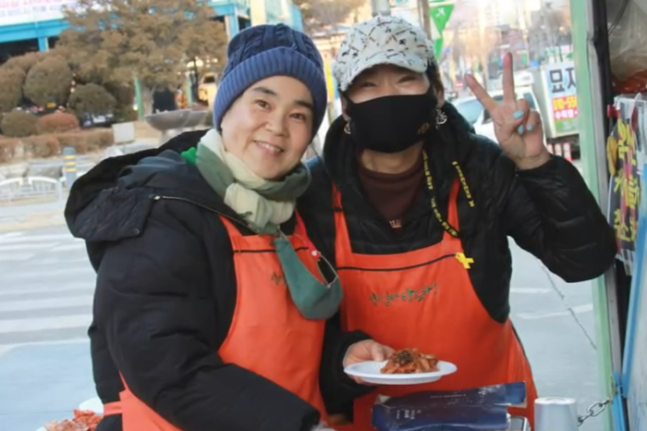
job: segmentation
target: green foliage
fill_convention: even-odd
[[[57,56],[48,56],[32,67],[28,72],[23,89],[24,95],[39,106],[46,106],[50,103],[54,103],[58,106],[65,105],[69,96],[73,74],[64,58]]]
[[[37,126],[38,118],[35,116],[25,111],[14,111],[3,115],[0,127],[4,136],[16,138],[31,136],[37,134]]]
[[[73,8],[65,9],[64,14],[71,27],[62,33],[55,50],[64,53],[80,76],[100,77],[92,82],[133,82],[136,76],[150,91],[165,87],[174,88],[183,81],[188,62],[197,57],[207,64],[224,64],[227,38],[223,24],[210,19],[215,15],[214,9],[207,0],[107,0],[102,2],[103,8],[96,8],[96,0],[77,0]]]
[[[0,67],[0,91],[0,113],[8,112],[20,105],[22,97],[22,87],[26,77],[25,73],[22,69],[6,67]]]
[[[100,115],[104,115],[112,111],[116,105],[116,99],[106,89],[99,85],[92,83],[78,86],[71,95],[69,101],[69,107],[74,111],[76,115],[80,117],[84,114]]]

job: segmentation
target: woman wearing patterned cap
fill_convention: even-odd
[[[507,236],[541,260],[549,270],[571,283],[601,276],[612,264],[616,250],[613,232],[577,169],[565,159],[550,155],[545,148],[540,115],[515,96],[511,55],[504,58],[504,101],[497,104],[471,76],[466,82],[493,118],[498,144],[470,133],[470,126],[443,98],[443,90],[431,44],[420,29],[397,17],[377,17],[351,27],[340,48],[332,70],[342,96],[343,114],[329,128],[322,159],[311,162],[312,186],[297,202],[311,239],[336,268],[345,290],[339,321],[345,331],[360,331],[395,349],[415,348],[457,365],[457,372],[429,385],[379,387],[379,395],[399,395],[422,390],[453,390],[520,381],[526,382],[528,404],[520,413],[532,420],[536,393],[530,366],[509,318],[509,294],[512,268]],[[354,401],[353,431],[371,431],[371,411],[378,390]],[[331,413],[344,412],[347,405],[341,398]]]
[[[310,173],[300,160],[320,125],[326,106],[326,89],[321,58],[310,38],[283,25],[263,25],[243,31],[230,42],[226,69],[215,100],[214,131],[185,133],[161,148],[105,160],[74,184],[65,212],[71,233],[86,240],[89,256],[98,274],[90,335],[96,389],[106,408],[98,431],[310,431],[327,418],[318,376],[332,386],[344,363],[384,356],[385,348],[351,333],[342,337],[324,332],[326,319],[336,313],[343,294],[338,279],[326,280],[320,275],[325,263],[311,246],[300,218],[294,213],[295,201],[309,186]]]

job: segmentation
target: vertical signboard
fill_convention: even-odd
[[[554,124],[557,135],[570,134],[578,130],[578,107],[574,64],[571,62],[566,63],[552,64],[545,66],[545,78],[548,91],[548,108]]]
[[[437,32],[436,38],[434,41],[436,58],[440,59],[442,52],[444,42],[443,33],[450,19],[455,7],[453,0],[449,2],[445,0],[431,0],[429,10],[430,18]]]
[[[624,355],[622,384],[623,394],[627,399],[627,409],[629,425],[631,430],[642,430],[647,429],[647,363],[645,359],[647,355],[647,309],[647,198],[645,177],[641,182],[641,201],[639,215],[636,254],[636,263],[634,276],[632,281],[627,328],[627,338]]]
[[[647,115],[646,106],[647,102],[624,98],[619,98],[616,102],[618,116],[616,124],[607,140],[607,151],[609,170],[611,175],[609,191],[609,218],[615,230],[618,247],[618,259],[623,262],[627,275],[633,275],[635,269],[634,258],[638,228],[638,215],[640,200],[641,170],[638,169],[638,160],[644,160],[644,153],[645,143],[641,141],[646,137],[641,129],[641,117]]]

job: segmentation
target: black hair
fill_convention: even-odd
[[[427,69],[425,73],[429,80],[432,87],[437,91],[444,91],[444,86],[440,74],[438,64],[434,61],[430,61],[428,65]]]

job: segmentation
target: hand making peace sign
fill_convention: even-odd
[[[544,136],[539,113],[530,109],[526,99],[516,99],[513,71],[513,58],[509,52],[503,59],[503,100],[501,104],[494,100],[472,75],[466,75],[466,82],[475,96],[489,113],[494,125],[495,135],[502,149],[515,163],[519,169],[531,169],[541,166],[550,159],[550,154],[544,144]]]

